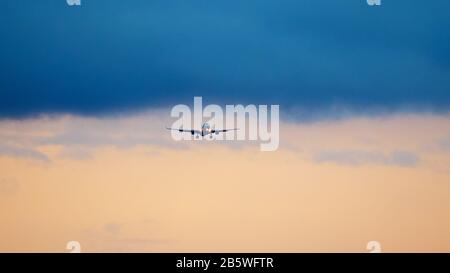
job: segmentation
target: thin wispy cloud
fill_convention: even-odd
[[[158,149],[176,150],[181,151],[186,150],[226,148],[238,151],[258,146],[250,141],[174,141],[165,128],[173,122],[165,110],[159,110],[124,116],[98,118],[94,117],[64,116],[59,117],[18,121],[14,121],[13,126],[7,121],[0,122],[0,136],[4,140],[0,147],[0,155],[14,157],[23,157],[48,162],[54,159],[63,158],[79,160],[90,160],[98,149],[113,147],[120,150],[126,150],[149,146],[148,156],[158,156]],[[323,122],[281,122],[281,135],[280,148],[317,163],[332,163],[357,166],[367,164],[377,164],[410,167],[420,164],[424,155],[433,153],[433,150],[422,148],[435,145],[437,139],[441,139],[439,144],[445,152],[447,133],[450,129],[445,117],[430,115],[426,117],[419,115],[387,115],[383,117],[338,120]],[[416,134],[413,139],[409,136],[417,130],[430,133]],[[441,132],[431,129],[440,128]],[[22,132],[21,128],[28,128]]]
[[[4,155],[13,157],[26,158],[32,159],[40,161],[47,162],[49,161],[49,158],[44,154],[34,149],[30,148],[20,147],[10,146],[0,145],[0,155]]]
[[[410,152],[404,151],[395,151],[386,154],[378,151],[367,151],[349,150],[344,151],[324,151],[320,152],[314,156],[314,160],[320,163],[333,163],[345,165],[352,165],[375,164],[389,165],[396,166],[408,167],[412,167],[416,166],[419,162],[419,157],[415,154]]]

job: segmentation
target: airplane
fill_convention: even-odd
[[[201,135],[203,137],[209,135],[212,140],[214,134],[218,135],[220,133],[236,130],[238,130],[238,128],[229,129],[225,129],[217,130],[213,128],[212,129],[208,123],[204,123],[201,127],[201,130],[188,129],[184,129],[181,127],[178,129],[170,128],[166,127],[166,129],[171,130],[173,130],[181,132],[190,132],[194,137],[194,134],[197,140]]]

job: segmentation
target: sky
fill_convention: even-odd
[[[195,95],[202,95],[212,103],[258,103],[283,105],[285,109],[298,107],[319,113],[336,106],[345,107],[357,112],[411,110],[447,112],[450,105],[450,74],[450,22],[448,15],[450,4],[447,0],[435,0],[425,5],[423,1],[411,0],[387,1],[380,7],[370,7],[362,0],[337,1],[333,0],[274,1],[270,0],[246,1],[199,0],[191,1],[156,1],[134,0],[130,3],[118,0],[98,1],[85,0],[80,7],[69,7],[65,1],[42,1],[19,0],[5,2],[0,12],[0,68],[1,80],[0,117],[19,117],[51,112],[94,114],[129,111],[159,106],[169,106],[191,99]]]
[[[382,0],[382,6],[370,7],[364,0],[240,1],[175,0],[171,1],[117,0],[102,1],[82,0],[82,6],[68,6],[64,0],[8,0],[1,4],[0,16],[0,252],[67,252],[66,242],[79,241],[83,252],[366,252],[368,241],[379,241],[383,252],[450,252],[450,31],[450,1]],[[277,151],[261,152],[258,141],[174,141],[164,128],[172,124],[171,109],[176,104],[192,105],[194,96],[202,96],[204,104],[280,104],[280,142]]]

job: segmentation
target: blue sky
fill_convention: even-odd
[[[68,7],[64,0],[16,0],[3,2],[0,11],[0,118],[20,117],[43,113],[66,112],[78,114],[98,114],[165,106],[191,102],[194,95],[202,95],[207,103],[255,103],[278,104],[285,108],[296,107],[311,109],[314,113],[338,104],[361,112],[371,108],[393,110],[405,108],[444,111],[450,110],[450,1],[384,0],[381,7],[369,7],[364,0],[240,1],[205,0],[147,1],[141,0],[121,1],[82,0],[83,7]]]

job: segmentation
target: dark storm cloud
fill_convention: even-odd
[[[350,108],[357,112],[371,108],[396,109],[407,106],[415,109],[450,110],[450,0],[423,1],[413,0],[382,1],[382,7],[369,7],[364,0],[243,1],[203,0],[152,1],[82,0],[82,7],[68,7],[64,0],[8,0],[3,3],[0,12],[0,117],[15,117],[46,112],[69,112],[85,114],[94,114],[192,102],[193,95],[202,95],[208,103],[263,103],[308,109],[313,113],[337,104]]]

